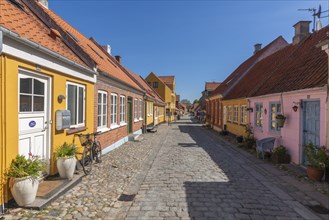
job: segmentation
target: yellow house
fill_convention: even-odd
[[[166,105],[165,106],[165,112],[166,110],[164,117],[168,118],[170,114],[171,116],[170,120],[174,120],[174,114],[176,110],[176,101],[175,86],[176,88],[175,81],[175,77],[173,76],[157,76],[155,73],[151,72],[145,79],[150,86],[157,92],[164,101]]]
[[[238,136],[242,135],[243,137],[245,134],[245,127],[248,123],[248,116],[247,118],[248,113],[247,111],[248,103],[246,98],[242,98],[240,99],[226,100],[222,100],[223,107],[224,109],[223,118],[225,122],[226,126],[226,130],[233,134],[234,134]]]
[[[2,11],[0,15],[0,109],[1,113],[0,124],[0,139],[1,143],[0,154],[0,209],[11,197],[4,175],[12,160],[19,154],[28,157],[29,153],[44,158],[48,164],[47,174],[53,174],[57,172],[53,153],[56,148],[65,142],[72,143],[76,132],[94,132],[94,85],[96,81],[96,73],[92,67],[93,62],[86,57],[86,62],[82,61],[67,45],[62,39],[58,31],[47,26],[37,18],[26,3],[21,3],[24,11],[9,1],[3,1],[2,6]],[[58,120],[60,114],[65,115],[68,111],[64,110],[70,110],[70,116],[67,121]],[[87,60],[91,66],[86,65]],[[24,25],[25,29],[19,28]],[[15,18],[15,22],[11,21]]]

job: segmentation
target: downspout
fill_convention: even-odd
[[[1,56],[2,56],[3,44],[3,34],[0,30],[0,81],[1,87],[0,96],[0,111],[1,123],[0,134],[1,136],[0,141],[1,139],[0,148],[0,174],[1,172],[0,180],[1,192],[0,197],[0,201],[1,205],[0,212],[2,214],[4,214],[4,193],[3,181],[4,183],[2,172],[4,172],[5,166],[4,167],[5,160],[4,153],[4,147],[5,145],[4,140],[5,136],[3,127],[4,123],[3,123],[4,118],[3,103],[3,97],[5,85],[4,87],[3,82],[4,84],[3,75],[4,74],[3,67],[3,60]]]
[[[19,35],[7,29],[0,26],[0,32],[2,32],[2,34],[14,39],[20,42],[36,49],[53,57],[68,64],[73,66],[90,74],[94,75],[98,75],[98,73],[96,67],[97,66],[93,67],[93,70],[92,70],[77,63],[65,57],[46,48],[42,46],[41,45],[29,40],[26,38],[22,37]],[[2,50],[4,48],[1,48],[1,52]]]

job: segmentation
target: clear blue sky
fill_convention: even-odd
[[[329,9],[329,1],[303,1],[299,0],[281,1],[242,1],[202,0],[198,1],[176,0],[122,0],[118,1],[106,0],[49,0],[49,7],[81,32],[88,37],[93,37],[101,44],[109,44],[112,48],[112,55],[121,55],[123,64],[129,69],[144,78],[152,71],[159,75],[176,75],[176,92],[181,95],[181,99],[188,99],[192,101],[200,97],[206,81],[223,81],[242,62],[252,54],[256,43],[261,43],[265,46],[281,34],[290,43],[294,33],[293,25],[301,20],[312,20],[311,12],[305,11],[298,11],[298,9],[317,8],[322,4],[322,11]],[[322,18],[323,26],[328,25],[329,18]]]

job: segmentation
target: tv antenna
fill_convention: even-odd
[[[323,16],[321,16],[322,13],[326,13],[329,12],[329,10],[323,11],[321,9],[321,5],[319,5],[319,9],[317,10],[314,8],[302,9],[298,9],[298,11],[308,11],[312,13],[313,19],[313,25],[312,32],[316,31],[315,30],[315,23],[316,17],[317,17],[319,21],[321,17],[322,18],[329,17],[329,15]]]

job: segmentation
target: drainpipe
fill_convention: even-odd
[[[0,138],[1,142],[0,145],[0,169],[1,173],[5,171],[5,166],[4,164],[6,160],[5,159],[5,148],[4,150],[5,143],[5,139],[4,141],[5,136],[4,129],[3,130],[4,120],[3,101],[3,96],[5,87],[3,79],[4,78],[3,75],[4,74],[3,67],[3,63],[1,57],[2,52],[3,48],[3,34],[0,30],[0,73],[1,71],[0,78],[1,76],[0,81],[1,86],[0,87],[2,91],[0,93],[1,94],[0,99],[0,108],[1,122],[0,134],[2,138]],[[0,214],[4,214],[5,207],[4,206],[5,201],[4,194],[5,193],[4,190],[6,188],[1,187],[0,201],[1,205],[0,210]],[[3,181],[3,177],[0,173],[0,185],[2,185]]]
[[[0,26],[0,29],[1,35],[4,35],[14,39],[20,42],[49,55],[68,64],[72,65],[78,68],[79,69],[84,71],[90,74],[97,75],[98,75],[97,69],[95,65],[92,70],[77,63],[65,57],[46,48],[42,46],[41,45],[29,40],[26,38],[22,37],[19,35],[7,29]],[[2,53],[3,48],[1,43],[0,53],[1,51]]]
[[[317,47],[321,47],[321,49],[325,51],[327,53],[328,57],[328,72],[327,83],[326,87],[327,87],[326,106],[326,140],[326,145],[329,150],[329,103],[328,99],[329,95],[329,37],[328,35],[328,39],[324,41],[319,43],[317,46]]]

